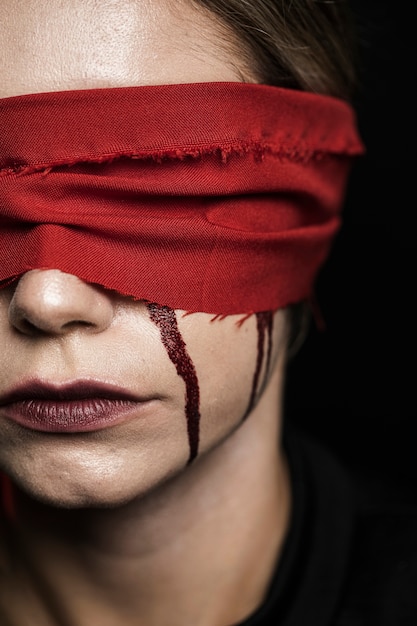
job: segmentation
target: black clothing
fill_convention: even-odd
[[[417,507],[400,500],[373,485],[364,487],[359,478],[352,477],[325,447],[301,433],[285,430],[284,443],[290,467],[293,495],[292,521],[279,564],[266,599],[262,606],[239,626],[417,626]]]

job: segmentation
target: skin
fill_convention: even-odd
[[[237,315],[213,323],[211,315],[176,312],[178,325],[198,374],[201,397],[200,457],[186,467],[189,452],[184,414],[184,382],[176,373],[144,304],[91,285],[57,270],[35,270],[26,273],[16,285],[0,290],[0,397],[21,382],[32,378],[57,383],[89,379],[111,383],[153,399],[143,415],[111,428],[84,434],[47,434],[30,431],[9,420],[0,406],[0,467],[13,479],[17,522],[4,528],[0,540],[0,617],[7,623],[33,626],[66,625],[138,626],[229,626],[247,617],[262,601],[287,531],[290,508],[288,472],[284,455],[278,447],[285,348],[286,321],[284,311],[275,313],[272,364],[266,385],[252,414],[241,424],[248,401],[257,353],[256,319],[252,317],[239,327]],[[21,3],[5,0],[0,4],[0,40],[4,58],[0,70],[0,97],[54,90],[221,80],[251,80],[237,54],[224,47],[224,33],[215,19],[184,2],[101,0],[47,1],[31,0]]]

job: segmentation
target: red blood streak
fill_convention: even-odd
[[[154,303],[148,303],[147,306],[151,319],[160,330],[161,339],[170,359],[175,366],[177,373],[184,381],[186,389],[186,399],[185,410],[190,453],[188,463],[191,463],[198,454],[199,440],[200,408],[200,395],[198,379],[194,365],[187,351],[185,343],[179,330],[174,310],[166,306],[161,306]]]
[[[248,405],[242,420],[246,419],[254,407],[256,401],[260,375],[264,358],[265,333],[267,333],[267,354],[263,387],[265,385],[269,371],[271,359],[272,347],[273,311],[269,311],[256,313],[258,338],[257,345],[257,359],[252,383],[252,387]]]

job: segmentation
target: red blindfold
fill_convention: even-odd
[[[353,157],[363,152],[352,109],[345,102],[329,97],[263,85],[218,82],[210,83],[94,89],[25,95],[0,100],[0,280],[5,286],[31,268],[54,268],[127,295],[179,309],[227,315],[276,309],[309,297],[318,271],[327,256],[333,238],[338,229],[345,188]]]

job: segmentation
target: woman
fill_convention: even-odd
[[[343,608],[353,517],[351,488],[342,468],[323,450],[283,429],[281,404],[294,305],[308,299],[337,229],[347,175],[353,158],[363,150],[348,103],[354,84],[345,4],[261,2],[251,8],[246,3],[125,1],[53,3],[31,0],[18,7],[8,0],[0,8],[0,37],[5,58],[1,71],[1,137],[0,450],[4,500],[0,557],[0,624],[63,625],[229,626],[233,624],[346,624]]]

